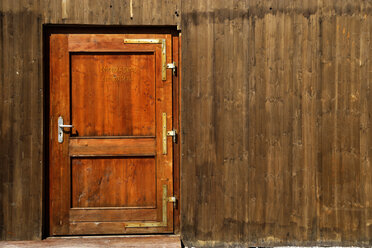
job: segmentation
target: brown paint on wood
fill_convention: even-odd
[[[155,158],[108,158],[73,158],[71,165],[72,182],[71,203],[72,208],[91,207],[139,207],[151,207],[156,208],[156,189]]]
[[[140,138],[141,136],[137,138],[106,138],[102,139],[86,138],[82,139],[78,138],[74,138],[70,139],[69,146],[69,155],[74,157],[75,156],[155,156],[155,149],[156,151],[155,142],[155,138]]]
[[[102,136],[107,135],[111,136],[126,135],[155,135],[155,57],[154,53],[116,53],[114,54],[87,53],[83,54],[71,54],[71,90],[72,120],[74,127],[73,131],[79,136]],[[79,44],[84,44],[83,40]],[[124,43],[120,45],[124,48]]]
[[[55,235],[146,233],[169,233],[173,231],[173,208],[168,206],[168,201],[163,202],[163,187],[167,187],[167,197],[173,196],[173,153],[171,137],[167,137],[167,153],[163,155],[162,118],[163,113],[167,113],[167,131],[172,128],[172,83],[171,70],[166,71],[168,80],[162,80],[162,44],[121,44],[122,50],[118,49],[117,53],[112,54],[110,44],[112,40],[111,34],[101,35],[81,35],[80,44],[84,47],[92,47],[101,53],[88,53],[84,50],[78,50],[84,53],[74,54],[69,49],[70,39],[79,40],[80,35],[54,34],[50,37],[51,46],[50,67],[51,110],[50,115],[50,161],[51,167],[50,188],[50,234]],[[63,116],[66,123],[73,123],[74,127],[70,132],[64,132],[63,143],[58,143],[56,123],[59,116]],[[93,221],[82,218],[76,221],[71,212],[77,208],[81,212],[95,210],[97,218]],[[162,224],[145,227],[126,227],[129,222],[146,224],[151,218],[153,222]],[[172,51],[171,35],[152,35],[165,40],[167,50]],[[143,39],[152,36],[148,35],[112,35],[122,41],[128,37]],[[172,52],[167,52],[166,61],[172,61]],[[150,53],[143,49],[152,49]],[[117,215],[122,211],[122,216]]]
[[[153,228],[131,228],[128,230],[123,222],[71,222],[69,225],[69,229],[72,235],[87,235],[85,234],[94,235],[117,234],[129,233],[136,234],[154,234]],[[157,233],[170,233],[171,231],[166,227],[157,227]]]
[[[139,219],[143,219],[147,221],[156,221],[157,215],[156,210],[152,208],[144,209],[139,211],[135,208],[132,210],[127,208],[126,212],[121,211],[122,208],[110,208],[105,210],[105,212],[100,211],[95,208],[85,208],[79,209],[75,208],[70,211],[70,222],[77,222],[98,221],[102,222],[123,221],[135,221]]]
[[[372,232],[371,189],[371,133],[370,129],[371,103],[370,78],[372,50],[371,41],[371,7],[369,1],[241,1],[237,2],[195,1],[185,2],[177,1],[143,1],[138,6],[134,0],[133,19],[130,19],[128,1],[68,1],[67,9],[68,19],[62,19],[61,1],[21,1],[0,2],[0,25],[2,29],[0,37],[0,118],[1,202],[0,213],[1,239],[39,239],[42,234],[42,171],[47,165],[42,163],[43,141],[43,122],[42,105],[43,99],[42,70],[42,24],[149,25],[175,25],[181,23],[183,38],[182,129],[182,171],[182,231],[185,242],[206,246],[221,243],[258,245],[357,245],[370,244]],[[99,32],[114,32],[105,26]],[[81,32],[92,32],[86,26]],[[279,49],[274,51],[268,44]]]
[[[50,91],[49,134],[49,209],[49,224],[51,228],[50,233],[54,235],[58,233],[68,233],[68,226],[65,224],[68,219],[68,213],[70,206],[70,194],[71,190],[70,185],[70,159],[68,155],[68,136],[64,133],[64,143],[58,143],[58,132],[56,127],[59,116],[63,116],[65,124],[71,123],[69,113],[70,111],[69,68],[68,39],[67,35],[61,34],[50,37],[50,72],[49,87]]]

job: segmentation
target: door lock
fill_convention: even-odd
[[[73,128],[73,125],[67,125],[63,123],[63,118],[61,115],[58,119],[58,141],[59,143],[63,143],[63,138],[64,128]]]

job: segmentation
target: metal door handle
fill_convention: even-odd
[[[60,124],[59,127],[64,128],[73,128],[73,125],[66,125]]]
[[[73,125],[71,125],[63,124],[63,118],[61,115],[58,119],[58,141],[59,143],[63,143],[63,135],[64,131],[63,128],[73,128]]]

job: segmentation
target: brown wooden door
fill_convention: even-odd
[[[173,197],[173,154],[172,137],[167,136],[167,131],[172,130],[172,70],[165,67],[167,63],[172,63],[172,36],[163,34],[133,34],[129,35],[107,34],[52,34],[50,38],[50,69],[49,176],[50,186],[49,193],[50,235],[146,233],[169,233],[173,231],[173,203],[169,202],[169,197]],[[63,118],[63,125],[73,125],[72,128],[58,126]]]

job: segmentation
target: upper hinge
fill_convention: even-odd
[[[173,142],[176,143],[177,143],[177,130],[171,130],[167,132],[167,136],[172,136],[173,138]]]
[[[167,69],[172,69],[173,75],[176,76],[177,76],[177,67],[175,62],[171,63],[168,63],[167,65]]]

